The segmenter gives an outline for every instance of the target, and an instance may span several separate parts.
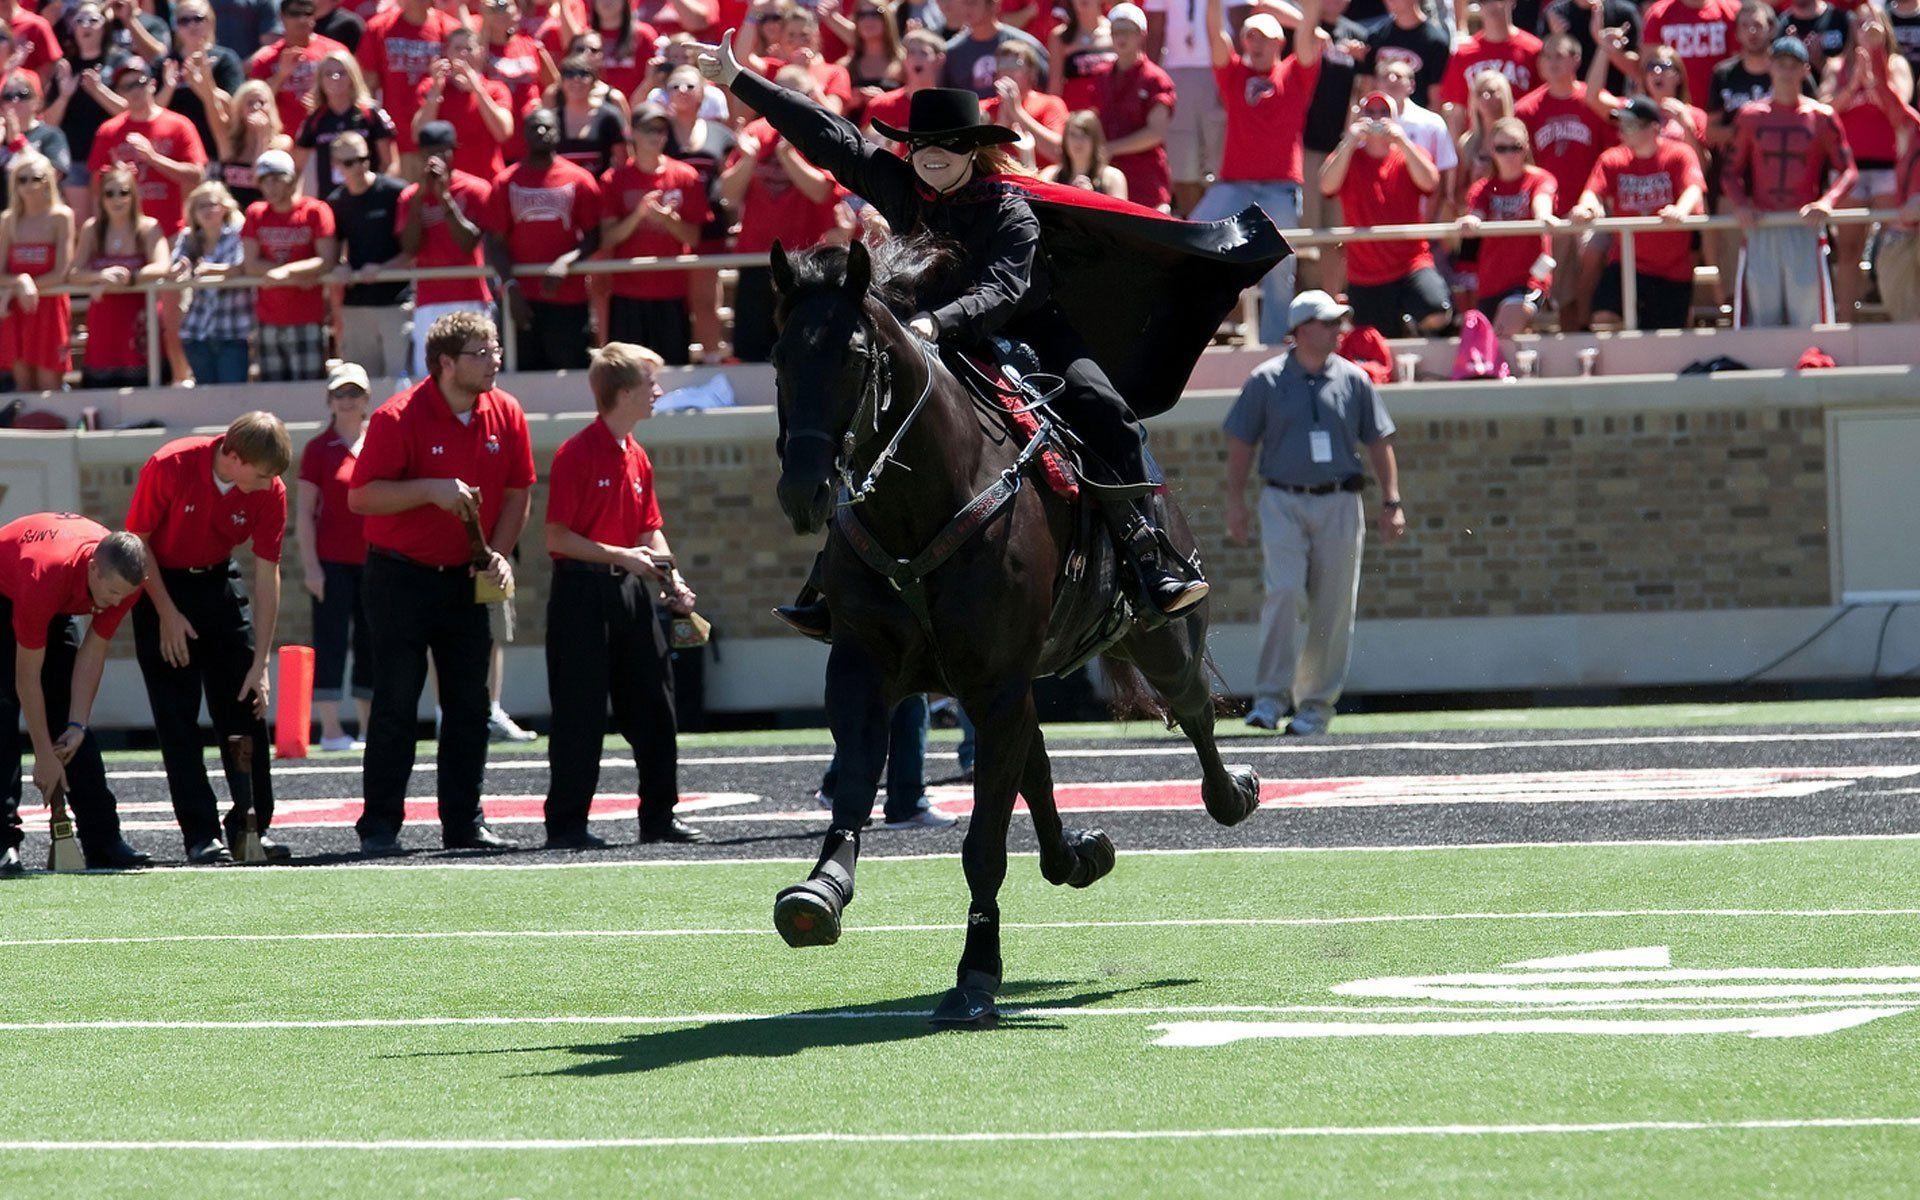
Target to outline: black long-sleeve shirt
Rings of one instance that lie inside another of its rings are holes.
[[[749,71],[742,71],[731,86],[736,96],[759,113],[806,158],[874,207],[899,235],[925,231],[955,243],[971,278],[948,295],[921,296],[920,301],[944,339],[982,342],[1013,322],[1048,305],[1051,290],[1036,217],[1016,188],[975,179],[950,195],[936,195],[922,185],[909,162],[867,140],[853,124],[795,92],[771,83]]]

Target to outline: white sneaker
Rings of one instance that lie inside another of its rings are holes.
[[[957,824],[959,819],[935,808],[929,807],[918,810],[912,817],[902,820],[887,820],[884,825],[884,829],[900,831],[923,830],[937,830],[949,828]]]
[[[327,752],[337,752],[365,750],[365,743],[345,734],[335,737],[323,738],[320,744],[320,750]]]
[[[489,740],[521,743],[536,740],[538,735],[519,726],[503,708],[494,707],[489,718]]]

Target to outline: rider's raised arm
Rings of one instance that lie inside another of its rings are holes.
[[[975,269],[976,282],[959,297],[929,314],[943,341],[957,338],[963,342],[982,341],[994,335],[1012,318],[1031,286],[1039,244],[1039,223],[1028,206],[1008,197],[996,234]]]
[[[902,226],[913,199],[913,176],[911,164],[867,140],[851,122],[792,90],[767,81],[749,71],[741,71],[730,86],[736,96],[763,117],[811,163],[831,173],[839,183],[877,207],[890,222]]]

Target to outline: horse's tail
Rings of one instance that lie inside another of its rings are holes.
[[[1115,655],[1101,655],[1100,661],[1108,690],[1109,713],[1117,720],[1153,718],[1173,729],[1176,722],[1170,705],[1133,662]],[[1200,666],[1216,716],[1232,715],[1237,707],[1227,694],[1224,677],[1209,649],[1202,649]]]

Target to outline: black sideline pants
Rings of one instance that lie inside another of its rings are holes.
[[[587,830],[590,805],[599,779],[601,753],[609,721],[633,749],[639,774],[639,824],[642,831],[657,829],[671,821],[677,796],[677,734],[669,644],[655,613],[650,587],[637,577],[588,564],[557,560],[549,599],[546,648],[552,715],[550,742],[550,788],[544,809],[549,837]]]
[[[374,678],[364,761],[365,808],[355,827],[361,838],[397,836],[404,822],[404,804],[414,760],[418,704],[425,685],[429,652],[437,673],[442,718],[438,747],[437,797],[443,830],[457,838],[481,823],[480,795],[488,742],[489,697],[486,682],[492,641],[486,606],[474,602],[474,580],[465,565],[443,570],[399,559],[376,550],[370,552],[364,574],[364,605],[369,618]]]
[[[585,369],[588,365],[591,341],[589,307],[586,303],[572,304],[544,302],[529,298],[528,305],[531,315],[531,327],[521,332],[516,346],[518,371],[561,370]]]
[[[16,643],[12,632],[13,604],[0,596],[0,789],[0,849],[20,847],[24,837],[19,813],[25,779],[23,757],[31,745],[20,728],[21,707],[15,685]],[[109,789],[97,739],[89,732],[66,769],[69,805],[88,861],[110,854],[119,845],[120,829],[115,800]],[[63,615],[50,622],[41,679],[51,736],[57,740],[69,721],[72,671],[82,636],[74,619]]]
[[[633,298],[616,294],[610,297],[608,341],[619,341],[642,345],[660,354],[667,365],[684,366],[690,362],[691,324],[684,298],[660,299]]]
[[[162,569],[161,576],[174,603],[198,635],[187,642],[189,661],[185,667],[170,666],[161,655],[158,610],[144,594],[132,610],[136,653],[145,682],[175,814],[188,850],[222,836],[217,803],[205,764],[205,740],[198,722],[203,697],[221,749],[229,736],[248,736],[253,742],[253,797],[259,831],[267,831],[274,807],[271,779],[271,750],[264,718],[254,716],[250,702],[237,699],[253,659],[254,643],[249,600],[241,585],[239,567],[230,561],[203,571]],[[234,782],[225,754],[221,755],[231,794]]]
[[[311,611],[315,657],[313,700],[339,702],[344,699],[349,648],[352,662],[351,691],[355,699],[370,699],[373,685],[371,639],[363,599],[364,564],[322,562],[324,600],[311,600]]]

